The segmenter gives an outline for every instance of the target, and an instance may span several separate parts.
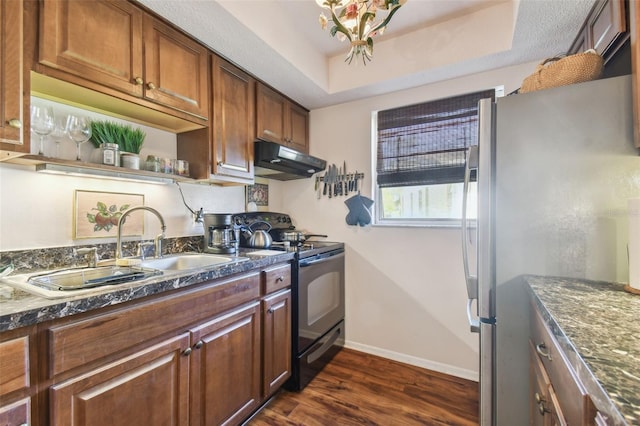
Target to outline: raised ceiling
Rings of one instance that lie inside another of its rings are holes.
[[[349,47],[320,28],[318,17],[323,10],[312,0],[138,0],[144,5],[178,26],[217,52],[309,109],[318,108],[502,67],[540,60],[566,52],[595,0],[410,0],[397,12],[383,35],[375,39],[373,60],[365,66],[362,62],[349,64],[343,62]]]

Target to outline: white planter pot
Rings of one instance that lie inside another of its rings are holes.
[[[126,152],[122,152],[120,155],[121,159],[120,163],[122,167],[134,169],[140,169],[140,158],[138,154],[135,154]]]

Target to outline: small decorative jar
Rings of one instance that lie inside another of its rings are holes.
[[[120,166],[120,159],[119,146],[114,143],[103,143],[101,147],[102,149],[102,163],[106,165],[116,166]]]
[[[161,171],[160,159],[157,157],[153,155],[148,155],[147,157],[145,166],[146,170],[158,173],[159,172]]]

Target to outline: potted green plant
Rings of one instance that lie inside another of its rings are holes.
[[[115,163],[104,163],[106,164],[119,165],[120,163],[124,167],[139,169],[139,155],[146,136],[145,132],[139,128],[134,128],[130,125],[126,125],[104,120],[92,121],[92,137],[90,139],[96,148],[103,148],[108,146],[104,144],[117,144],[119,152],[119,159],[122,160]]]
[[[140,160],[139,155],[146,136],[145,132],[139,128],[134,129],[132,126],[128,125],[122,127],[121,139],[119,143],[121,154],[121,163],[123,167],[138,169],[140,168]]]

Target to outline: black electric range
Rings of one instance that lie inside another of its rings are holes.
[[[278,241],[282,230],[295,230],[291,217],[286,214],[270,212],[251,212],[232,215],[235,226],[250,227],[255,230],[259,229],[268,230],[274,240],[269,250],[287,250],[295,252],[292,271],[292,377],[284,386],[290,390],[299,390],[305,387],[315,376],[344,346],[345,338],[345,255],[344,243],[325,241],[312,237],[300,243]],[[240,236],[240,247],[248,247],[248,238],[244,235]]]

